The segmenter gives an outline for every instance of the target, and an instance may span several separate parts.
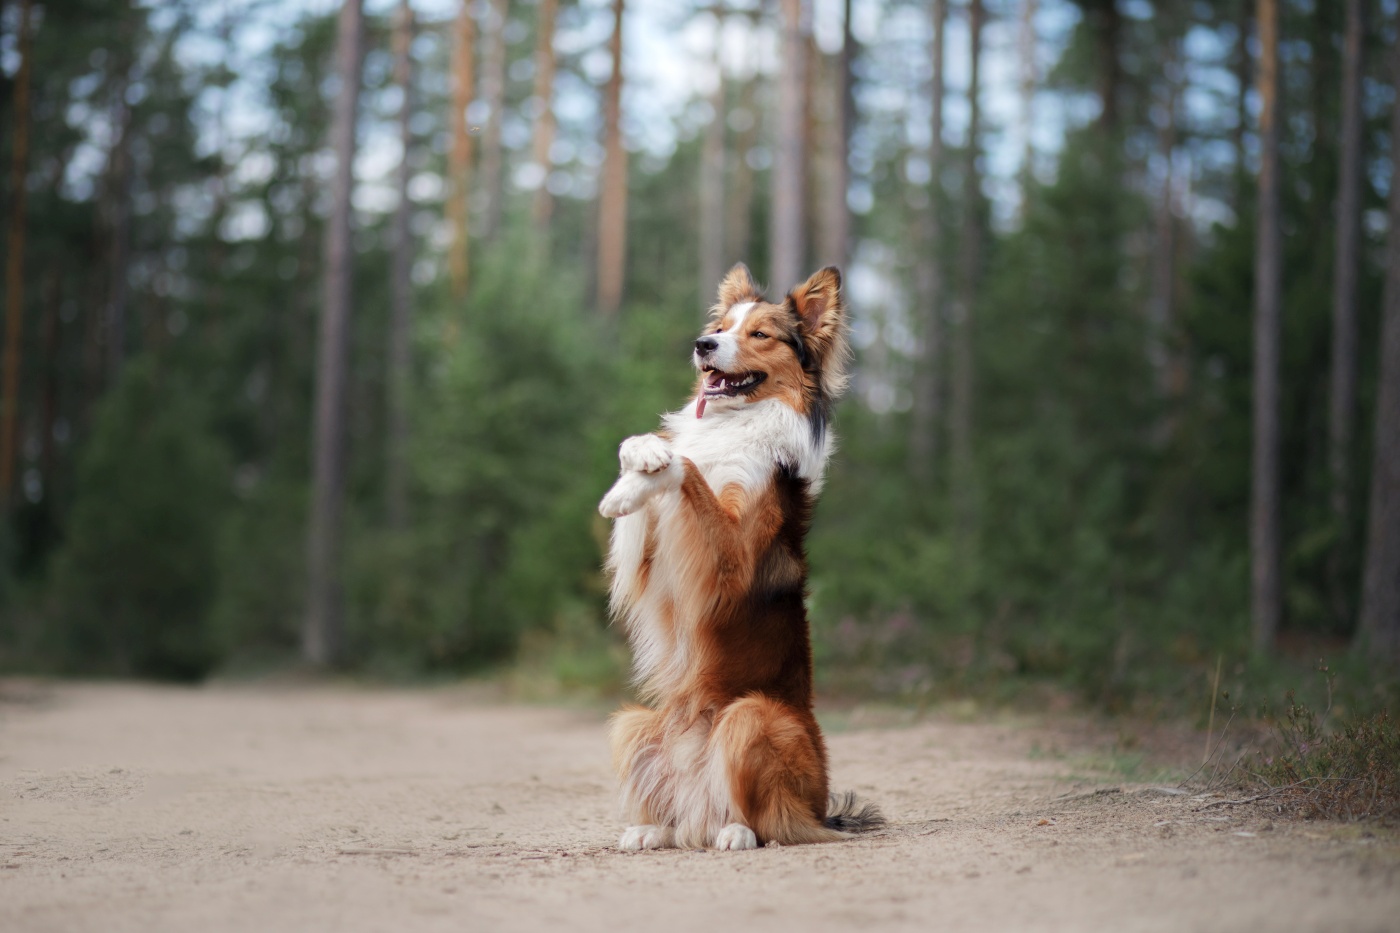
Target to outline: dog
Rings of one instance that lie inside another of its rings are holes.
[[[621,475],[600,503],[600,513],[614,519],[608,559],[611,610],[630,638],[638,691],[651,707],[627,705],[610,719],[610,742],[628,826],[618,846],[625,851],[672,847],[744,850],[764,845],[830,842],[884,825],[878,809],[849,795],[828,795],[827,750],[813,711],[812,658],[804,599],[808,574],[803,542],[834,440],[828,424],[833,405],[845,389],[849,353],[841,277],[835,266],[821,269],[777,304],[767,301],[746,267],[739,263],[724,278],[706,330],[695,342],[692,360],[699,374],[694,396],[682,410],[664,415],[662,431],[626,439],[619,448]]]

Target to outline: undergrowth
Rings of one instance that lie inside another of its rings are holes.
[[[1256,755],[1257,768],[1249,773],[1262,790],[1260,796],[1303,817],[1354,820],[1372,819],[1391,823],[1400,821],[1400,729],[1386,710],[1351,718],[1329,728],[1326,719],[1289,693],[1286,714],[1280,719],[1269,747]]]

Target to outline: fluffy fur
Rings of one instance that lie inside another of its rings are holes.
[[[768,302],[742,263],[725,277],[706,332],[697,340],[693,361],[699,373],[695,395],[683,409],[665,416],[661,432],[626,439],[619,450],[621,476],[599,505],[602,514],[615,519],[609,557],[612,610],[632,642],[637,685],[650,706],[626,706],[611,719],[611,745],[629,827],[619,842],[624,850],[679,846],[745,850],[772,841],[787,844],[830,841],[882,824],[877,810],[848,796],[828,800],[827,753],[813,712],[811,651],[804,602],[807,568],[803,541],[833,442],[827,419],[845,386],[848,351],[840,273],[828,266],[776,303]]]

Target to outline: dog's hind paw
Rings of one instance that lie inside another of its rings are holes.
[[[674,831],[669,827],[653,825],[640,825],[627,828],[621,836],[618,846],[621,851],[633,852],[650,849],[669,848],[674,847]]]
[[[715,848],[722,851],[729,850],[733,851],[754,849],[758,847],[756,835],[749,827],[736,823],[732,823],[721,829],[716,838]]]
[[[669,442],[653,433],[626,438],[619,447],[619,460],[622,471],[636,471],[649,474],[655,474],[667,468],[674,458],[674,452]]]

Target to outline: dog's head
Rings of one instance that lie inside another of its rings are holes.
[[[696,341],[692,360],[700,373],[696,404],[697,416],[703,416],[707,406],[724,410],[771,398],[779,399],[812,418],[815,429],[823,431],[831,404],[844,392],[849,351],[846,336],[847,324],[839,270],[832,266],[821,269],[777,304],[767,301],[743,263],[734,266],[720,285],[718,302],[712,307],[710,325]]]

